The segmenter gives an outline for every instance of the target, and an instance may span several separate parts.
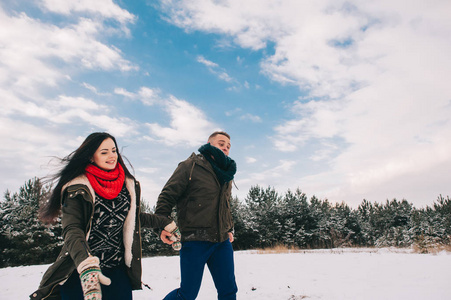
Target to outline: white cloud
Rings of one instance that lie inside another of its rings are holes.
[[[141,87],[139,91],[136,93],[130,92],[126,90],[123,88],[115,88],[114,91],[115,94],[121,95],[129,99],[135,100],[136,99],[140,100],[144,105],[151,106],[161,101],[160,96],[160,90],[158,89],[153,89],[146,87]]]
[[[13,16],[7,15],[0,6],[0,41],[5,41],[0,48],[0,60],[2,64],[0,71],[0,86],[5,86],[21,94],[35,94],[37,88],[41,89],[47,86],[53,87],[69,78],[64,69],[55,67],[55,63],[65,63],[83,68],[90,68],[110,70],[117,69],[124,71],[133,70],[137,68],[128,61],[122,58],[120,50],[114,47],[108,46],[98,41],[97,37],[106,30],[101,23],[86,19],[80,19],[78,23],[70,24],[64,27],[60,27],[31,18],[23,13]]]
[[[230,83],[236,81],[229,75],[228,75],[226,71],[217,64],[204,58],[203,56],[198,56],[197,59],[198,62],[206,66],[210,72],[218,77],[219,79]]]
[[[115,94],[121,95],[127,98],[131,98],[132,99],[137,97],[137,95],[131,92],[130,92],[123,88],[115,88],[114,91]]]
[[[55,0],[43,0],[43,5],[50,11],[60,14],[69,15],[72,13],[76,13],[85,12],[102,16],[102,17],[114,19],[121,23],[127,23],[132,22],[137,18],[127,11],[114,4],[112,0],[99,0],[95,1],[85,0],[63,1]]]
[[[255,172],[251,172],[247,174],[244,179],[240,178],[237,178],[237,186],[245,185],[249,185],[272,186],[281,186],[285,187],[284,183],[286,182],[286,174],[287,174],[293,171],[293,167],[298,164],[296,161],[283,159],[276,162],[274,166],[269,166],[262,170]]]
[[[318,148],[310,159],[317,162],[326,160],[328,170],[298,179],[298,185],[304,183],[316,188],[316,194],[341,197],[349,201],[360,201],[365,193],[373,200],[383,201],[383,190],[394,191],[396,196],[421,201],[431,201],[424,196],[449,192],[445,167],[441,172],[437,166],[451,166],[451,145],[448,141],[450,136],[451,92],[449,81],[451,77],[451,3],[447,1],[412,2],[380,0],[371,2],[326,0],[313,2],[256,0],[252,1],[200,1],[178,2],[164,1],[171,9],[166,10],[174,24],[187,29],[218,33],[228,36],[240,47],[256,50],[265,48],[270,41],[275,51],[261,62],[262,72],[274,81],[297,86],[308,95],[293,103],[292,110],[294,117],[280,123],[271,139],[277,149],[288,152],[303,151],[307,145],[315,144]],[[424,185],[419,184],[419,178],[424,178]],[[436,178],[433,184],[427,178]],[[319,182],[313,183],[311,177]]]
[[[210,134],[218,128],[210,121],[209,121],[204,112],[188,102],[171,96],[164,104],[164,109],[170,116],[169,128],[156,123],[148,123],[147,125],[150,131],[151,135],[156,137],[161,142],[170,146],[178,145],[193,146],[198,146],[205,143]]]
[[[257,162],[257,159],[253,157],[245,157],[246,164],[247,163],[251,164]]]
[[[146,87],[142,87],[139,91],[139,95],[140,101],[146,105],[152,105],[159,101],[160,101],[160,90],[158,89],[151,89]]]
[[[58,100],[60,101],[56,102],[56,103],[59,107],[64,108],[82,108],[85,110],[99,110],[101,109],[105,111],[106,109],[107,108],[103,107],[97,103],[90,99],[88,99],[81,97],[76,97],[60,96]]]
[[[277,134],[274,139],[276,147],[281,151],[295,151],[304,146],[305,142],[312,138],[332,138],[339,135],[342,131],[340,131],[340,124],[344,115],[341,111],[346,102],[342,101],[313,101],[305,102],[296,101],[292,107],[292,112],[299,117],[288,121],[274,128]],[[279,144],[283,147],[278,147]]]
[[[222,81],[231,82],[235,80],[231,77],[225,72],[220,72],[217,74],[219,79],[224,80]]]
[[[230,117],[237,114],[241,112],[243,110],[240,108],[235,108],[235,109],[228,111],[225,112],[225,115],[229,117]]]
[[[248,113],[243,115],[239,118],[242,120],[249,120],[255,123],[261,123],[262,121],[261,117]]]
[[[123,136],[127,133],[130,134],[134,132],[136,125],[129,119],[121,117],[113,117],[109,116],[110,111],[106,106],[100,105],[92,100],[81,97],[73,97],[62,95],[56,99],[46,100],[41,100],[36,103],[28,101],[23,101],[17,98],[12,102],[5,103],[6,108],[3,114],[11,117],[16,116],[30,118],[30,124],[32,118],[41,123],[54,124],[68,124],[74,122],[96,127],[102,130],[108,131],[118,136]],[[11,131],[11,135],[15,134]]]
[[[48,166],[52,156],[62,157],[72,152],[79,143],[73,139],[67,139],[64,133],[60,134],[51,130],[44,123],[40,126],[35,126],[19,120],[15,120],[8,118],[0,117],[0,139],[8,143],[0,143],[0,162],[4,176],[2,176],[2,186],[5,186],[13,190],[27,180],[36,176],[47,176],[51,170]],[[20,172],[16,171],[20,168]]]
[[[97,95],[102,96],[107,96],[111,94],[107,93],[102,93],[97,90],[97,88],[85,82],[83,82],[82,85],[84,87],[92,92]]]
[[[206,59],[202,56],[198,56],[197,59],[198,62],[208,67],[209,68],[218,68],[219,66],[219,65],[213,62]]]
[[[261,117],[250,113],[243,113],[241,108],[235,108],[235,109],[228,111],[225,112],[225,115],[228,117],[236,116],[239,115],[239,119],[242,120],[246,121],[247,120],[256,123],[261,123],[262,121]]]
[[[0,112],[0,137],[5,141],[0,148],[1,152],[0,163],[4,171],[0,181],[3,187],[13,188],[32,177],[45,175],[51,170],[47,165],[53,155],[63,157],[75,149],[84,138],[79,136],[94,131],[107,131],[118,137],[136,135],[136,123],[132,120],[116,115],[114,106],[104,105],[100,102],[77,94],[81,86],[98,95],[109,95],[98,92],[96,87],[85,82],[80,83],[72,78],[79,78],[81,73],[94,70],[97,72],[137,70],[137,66],[122,57],[121,51],[115,47],[106,43],[107,37],[120,34],[128,34],[127,24],[133,21],[134,16],[120,9],[110,1],[99,1],[93,4],[88,1],[73,1],[69,2],[47,1],[43,5],[49,5],[52,13],[69,15],[58,19],[59,23],[53,23],[46,17],[50,15],[46,10],[42,18],[34,18],[23,12],[16,12],[13,8],[7,11],[0,4],[0,89],[2,110]],[[35,3],[28,1],[23,9],[38,10],[44,6],[34,7]],[[91,20],[85,16],[96,14]]]
[[[135,170],[138,172],[149,174],[155,174],[158,170],[158,168],[142,167],[140,167]]]

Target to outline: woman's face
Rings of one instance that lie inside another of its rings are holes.
[[[116,166],[118,156],[116,146],[114,142],[111,138],[106,138],[101,144],[94,154],[92,159],[94,164],[100,168],[107,171],[113,170]]]

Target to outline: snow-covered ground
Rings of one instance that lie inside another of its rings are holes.
[[[390,299],[399,300],[451,299],[451,253],[443,252],[436,254],[415,254],[408,250],[388,249],[335,249],[333,250],[316,250],[275,254],[252,251],[235,252],[236,274],[239,289],[238,298],[244,300],[250,299],[291,300],[297,299],[348,300],[386,300]],[[152,290],[146,289],[134,292],[134,300],[144,300],[161,299],[170,291],[178,286],[180,278],[178,264],[180,260],[176,257],[155,257],[143,259],[143,281],[151,286]],[[42,276],[48,265],[0,269],[0,299],[28,299],[28,295],[36,289]],[[216,299],[216,292],[207,268],[198,300],[209,300]]]

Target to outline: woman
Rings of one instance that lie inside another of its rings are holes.
[[[106,300],[113,299],[132,299],[132,290],[141,289],[141,243],[140,226],[164,229],[170,232],[176,229],[175,224],[170,219],[152,214],[140,213],[140,186],[128,170],[119,152],[115,138],[107,133],[91,133],[79,148],[62,160],[67,164],[55,177],[58,182],[49,199],[40,208],[40,219],[47,223],[54,223],[60,214],[63,228],[64,245],[55,263],[49,267],[43,277],[38,290],[31,295],[30,299],[52,299],[75,300],[102,299]]]

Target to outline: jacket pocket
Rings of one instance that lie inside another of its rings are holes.
[[[208,202],[204,201],[190,200],[187,204],[185,213],[184,224],[187,228],[210,228],[215,226],[214,222],[217,212],[217,208],[215,209],[214,205],[211,205],[215,202],[213,201]]]

